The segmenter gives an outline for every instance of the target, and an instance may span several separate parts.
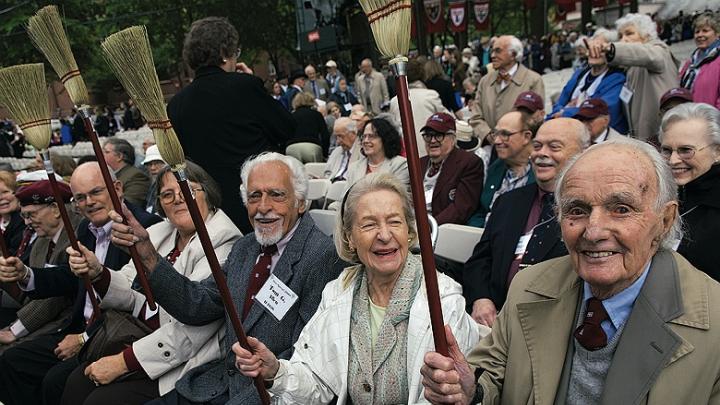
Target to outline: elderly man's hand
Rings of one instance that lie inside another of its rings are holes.
[[[0,256],[0,282],[10,283],[22,281],[27,274],[26,266],[22,262],[19,258],[12,256],[7,258]]]
[[[599,58],[603,57],[605,53],[607,53],[610,49],[610,44],[606,42],[599,40],[585,40],[586,45],[588,50],[588,57],[593,58]]]
[[[471,316],[477,323],[488,326],[488,327],[492,327],[495,321],[497,315],[497,311],[495,306],[491,299],[482,298],[475,301],[473,305]]]
[[[97,384],[109,384],[129,371],[125,362],[123,354],[121,353],[115,355],[103,357],[87,366],[84,372],[89,379]]]
[[[127,207],[123,205],[123,214],[127,221],[127,225],[123,224],[123,218],[120,214],[113,210],[108,213],[113,222],[112,229],[112,243],[119,246],[126,247],[135,246],[145,269],[148,273],[152,272],[157,264],[157,252],[151,242],[148,233],[132,214]]]
[[[1,330],[0,331],[0,344],[6,345],[14,342],[18,339],[16,337],[9,328],[10,327],[8,327]]]
[[[69,256],[69,265],[71,270],[76,276],[81,277],[87,274],[91,280],[96,278],[101,273],[104,268],[92,251],[88,250],[84,245],[78,243],[81,251],[77,251],[70,246],[66,250]]]
[[[66,360],[77,354],[83,346],[83,341],[80,336],[80,334],[68,334],[57,346],[53,353],[61,360]]]
[[[248,342],[254,353],[244,349],[237,342],[231,347],[236,356],[236,360],[235,364],[237,369],[245,376],[254,378],[259,375],[265,380],[274,378],[277,374],[279,367],[279,362],[275,356],[264,344],[254,337],[248,337]]]
[[[458,345],[456,340],[449,326],[445,324],[445,330],[448,346],[449,358],[435,352],[428,352],[424,357],[424,364],[421,370],[425,398],[434,404],[469,404],[474,396],[476,385],[474,374],[471,369]]]

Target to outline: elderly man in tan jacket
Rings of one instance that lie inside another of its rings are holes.
[[[361,61],[360,70],[355,78],[356,82],[355,85],[358,92],[358,98],[364,107],[366,111],[370,111],[377,115],[381,112],[381,108],[385,103],[389,102],[389,94],[384,75],[373,68],[372,61],[366,58]]]
[[[479,81],[476,96],[477,106],[469,120],[476,136],[482,139],[495,127],[498,119],[508,112],[512,111],[515,101],[520,94],[526,91],[532,91],[542,96],[545,94],[544,84],[540,75],[520,64],[523,58],[523,45],[517,37],[507,35],[497,38],[493,43],[491,54],[491,59],[494,70]]]
[[[508,298],[490,334],[479,343],[466,359],[459,353],[451,333],[447,332],[450,358],[433,352],[426,354],[423,368],[425,395],[432,403],[536,404],[715,404],[720,402],[720,313],[713,308],[720,298],[720,285],[670,249],[682,233],[678,213],[677,190],[668,166],[653,146],[628,138],[594,145],[567,167],[559,179],[555,194],[563,238],[570,256],[554,259],[521,271],[511,284]]]

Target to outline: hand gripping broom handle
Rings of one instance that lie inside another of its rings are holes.
[[[397,94],[403,132],[403,136],[407,158],[414,209],[416,214],[417,228],[430,313],[431,323],[436,351],[444,356],[448,356],[447,340],[445,334],[441,303],[438,288],[436,268],[430,234],[430,227],[427,212],[424,190],[413,119],[406,76],[407,61],[395,59],[390,62],[396,81]]]
[[[51,187],[63,222],[64,228],[73,249],[80,251],[77,238],[68,214],[60,192],[50,158],[49,149],[41,150],[41,154]],[[87,274],[84,274],[82,279],[93,308],[93,318],[97,318],[100,314],[100,310],[97,299],[93,289],[92,284]]]
[[[122,206],[114,186],[114,183],[111,176],[96,132],[90,119],[90,112],[88,106],[81,106],[79,110],[84,123],[85,131],[91,140],[95,154],[98,160],[101,172],[115,211],[121,215],[123,211]],[[157,307],[143,266],[136,248],[133,244],[129,249],[130,254],[137,273],[138,279],[145,295],[148,306],[150,310],[155,311]],[[123,217],[123,224],[127,225],[127,220]]]
[[[248,351],[253,351],[250,347],[236,308],[229,291],[225,275],[222,270],[203,219],[201,215],[189,185],[187,177],[183,169],[174,172],[186,203],[205,254],[210,265],[212,274],[222,299],[223,304],[237,337],[239,344]],[[264,382],[261,376],[256,376],[253,381],[261,400],[264,405],[270,405],[270,397],[265,387]]]
[[[24,294],[19,288],[16,283],[0,283],[0,289],[5,291],[14,299],[19,302],[23,301]],[[4,258],[10,257],[10,253],[4,238],[4,233],[0,228],[0,250]]]

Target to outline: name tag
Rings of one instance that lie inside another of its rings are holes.
[[[319,90],[319,94],[321,95],[325,95],[326,94],[326,90],[324,88],[320,88]]]
[[[297,295],[279,279],[275,275],[271,275],[267,281],[255,297],[255,301],[259,304],[278,321],[282,320],[288,311],[298,299]]]
[[[532,230],[524,235],[521,236],[518,241],[514,254],[516,255],[516,259],[521,259],[524,255],[530,240],[532,236]]]
[[[343,104],[345,105],[343,106],[346,111],[351,111],[352,109],[352,105],[349,103],[345,103],[347,104]]]
[[[629,104],[631,99],[633,95],[633,91],[628,88],[627,86],[623,86],[623,87],[620,94],[620,98],[624,103]]]

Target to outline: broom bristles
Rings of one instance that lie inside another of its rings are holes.
[[[184,152],[168,118],[158,77],[154,65],[152,53],[145,26],[134,26],[118,32],[107,37],[101,44],[104,56],[114,73],[148,122],[148,126],[152,129],[158,148],[164,160],[175,170],[179,170],[185,166]]]
[[[0,69],[0,104],[7,109],[11,117],[22,130],[27,141],[38,150],[44,150],[48,148],[51,136],[51,130],[47,88],[46,88],[43,63],[19,65]]]
[[[410,46],[411,16],[411,0],[360,0],[360,4],[368,18],[378,48],[382,55],[389,58],[393,58],[407,54]]]
[[[51,5],[40,9],[35,16],[31,17],[26,28],[33,43],[46,57],[61,80],[74,104],[79,106],[89,104],[89,94],[83,79],[80,73],[65,32],[56,6]]]

